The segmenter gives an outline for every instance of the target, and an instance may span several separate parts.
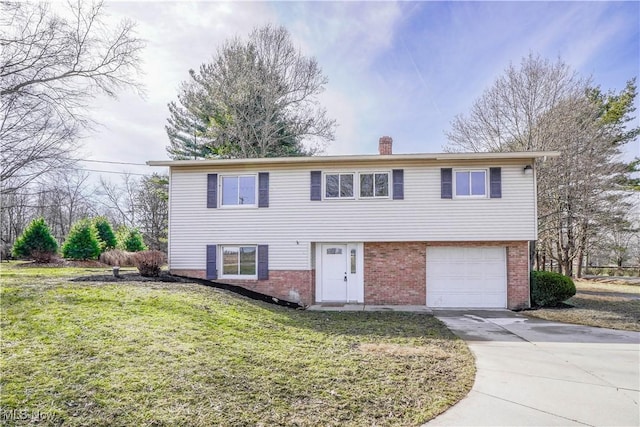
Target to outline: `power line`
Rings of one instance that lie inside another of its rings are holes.
[[[113,161],[99,160],[79,159],[70,159],[73,160],[84,162],[103,163],[111,164],[130,165],[143,166],[147,166],[146,164],[142,163],[123,162]]]
[[[73,170],[84,171],[102,173],[107,173],[125,175],[130,175],[145,176],[149,174],[134,173],[128,172],[109,171],[99,170],[80,168],[69,168]]]

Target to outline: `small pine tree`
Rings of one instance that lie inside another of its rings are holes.
[[[97,231],[91,222],[87,218],[76,222],[72,227],[62,248],[63,257],[71,259],[84,260],[97,259],[100,254],[100,245]]]
[[[123,251],[125,251],[125,247],[124,243],[126,240],[129,233],[129,228],[125,225],[120,225],[116,230],[115,235],[116,233],[116,241],[117,239],[116,249]]]
[[[42,263],[46,263],[50,262],[57,252],[58,248],[58,243],[52,235],[43,217],[32,221],[22,234],[16,240],[12,250],[13,256],[17,258],[32,258],[37,262]]]
[[[108,220],[104,217],[97,217],[93,219],[93,224],[97,232],[99,240],[101,253],[111,249],[115,248],[117,244],[117,240],[114,232]]]
[[[132,252],[137,252],[147,250],[147,248],[144,243],[143,238],[141,234],[137,228],[133,228],[128,230],[128,232],[122,243],[122,246],[125,251]]]

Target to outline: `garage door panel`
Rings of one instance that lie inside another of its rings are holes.
[[[503,299],[502,295],[477,294],[465,292],[466,293],[454,294],[444,294],[438,295],[434,298],[434,302],[430,307],[455,308],[482,308],[503,307],[502,303]]]
[[[500,293],[504,291],[502,282],[494,279],[479,279],[467,278],[451,277],[447,278],[443,278],[446,282],[446,289],[442,290],[446,292],[478,294],[493,292]],[[426,286],[430,286],[428,282]]]
[[[431,247],[427,249],[427,305],[433,307],[449,307],[502,308],[506,307],[506,251],[504,247],[487,246],[489,247]]]
[[[441,277],[449,277],[451,276],[450,265],[445,263],[438,263],[431,265],[431,266],[433,273],[434,274]]]

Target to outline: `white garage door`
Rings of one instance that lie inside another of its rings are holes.
[[[506,308],[507,277],[506,268],[506,251],[504,247],[427,247],[426,282],[427,307],[463,307],[486,308]]]

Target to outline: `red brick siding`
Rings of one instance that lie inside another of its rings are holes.
[[[525,241],[521,242],[512,242],[507,247],[507,257],[508,261],[507,270],[508,285],[507,292],[507,296],[508,308],[513,309],[530,308],[530,283],[529,250],[529,243]]]
[[[365,304],[422,305],[426,304],[426,246],[456,246],[460,247],[503,246],[507,247],[507,303],[509,309],[529,308],[529,262],[527,241],[497,241],[490,242],[388,242],[364,243],[364,292]],[[308,305],[315,302],[315,270],[305,271],[278,271],[269,271],[269,280],[262,281],[252,280],[217,280],[223,283],[228,283],[240,286],[285,300],[293,301],[296,292],[299,297],[299,302]],[[205,279],[206,270],[182,270],[172,269],[171,273],[184,276]]]
[[[529,274],[528,241],[498,241],[494,242],[404,242],[364,243],[364,282],[365,304],[425,305],[426,299],[426,246],[453,246],[462,247],[505,246],[507,251],[507,304],[509,309],[516,309],[529,307]]]
[[[219,279],[215,282],[231,284],[239,286],[284,300],[300,303],[306,305],[312,304],[315,290],[315,271],[299,270],[291,271],[269,270],[269,280],[239,280]],[[203,279],[206,278],[206,270],[192,270],[172,269],[170,273],[178,275]]]
[[[426,301],[426,244],[421,242],[397,242],[371,243],[365,242],[364,247],[364,304],[425,305]]]

